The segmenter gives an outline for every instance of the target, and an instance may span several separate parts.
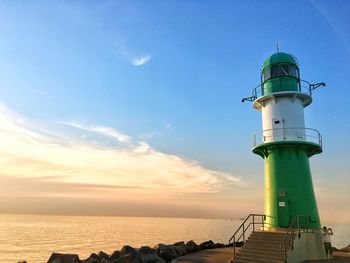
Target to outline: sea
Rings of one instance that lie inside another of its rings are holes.
[[[109,253],[120,249],[126,244],[135,247],[146,245],[152,247],[160,243],[169,244],[176,242],[193,240],[198,244],[211,239],[216,243],[227,243],[235,230],[242,222],[240,219],[211,219],[140,217],[113,217],[79,216],[35,215],[10,215],[0,214],[0,263],[14,263],[25,260],[29,263],[45,263],[53,252],[78,254],[81,259],[85,259],[92,253],[102,251]],[[345,224],[327,225],[333,228],[334,234],[332,241],[332,245],[339,248],[349,245],[350,241],[350,225]]]

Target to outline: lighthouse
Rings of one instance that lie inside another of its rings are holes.
[[[299,216],[307,219],[309,228],[320,229],[321,225],[314,192],[309,162],[309,158],[322,152],[322,136],[316,129],[305,126],[304,109],[311,105],[313,99],[312,94],[315,88],[326,85],[322,83],[312,84],[306,81],[301,80],[297,59],[291,54],[278,52],[266,59],[263,65],[261,73],[261,84],[253,90],[252,96],[244,99],[253,102],[253,107],[262,113],[262,130],[253,135],[253,152],[263,158],[265,170],[264,181],[264,213],[266,217],[266,225],[272,229],[289,227],[293,220]]]
[[[252,96],[245,98],[241,101],[251,101],[255,109],[261,112],[262,118],[262,130],[254,134],[252,152],[264,158],[264,214],[249,214],[230,239],[234,248],[233,262],[276,262],[298,263],[307,260],[319,260],[326,259],[322,237],[321,226],[312,180],[309,158],[322,152],[322,138],[318,130],[305,126],[304,109],[312,104],[314,90],[326,84],[322,83],[312,84],[300,78],[299,65],[296,59],[293,55],[281,52],[277,52],[266,59],[263,65],[261,73],[261,83],[253,91]],[[236,252],[236,242],[242,240],[244,244],[237,254]],[[247,230],[252,225],[252,231],[246,241]],[[260,231],[254,226],[261,224]]]

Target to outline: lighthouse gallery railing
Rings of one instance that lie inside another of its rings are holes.
[[[308,96],[312,96],[312,93],[316,88],[321,87],[326,85],[324,82],[312,84],[304,80],[300,80],[300,82],[298,86],[298,92],[304,93],[310,95]],[[252,93],[256,100],[256,98],[266,95],[264,93],[264,84],[261,84],[254,88]],[[283,91],[285,90],[280,90]]]
[[[316,130],[311,128],[304,128],[294,127],[292,128],[283,128],[269,129],[257,132],[253,136],[253,147],[257,146],[261,144],[270,142],[291,141],[297,141],[313,143],[318,145],[322,148],[322,137],[320,133]]]

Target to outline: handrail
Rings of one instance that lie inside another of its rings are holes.
[[[253,135],[253,147],[254,147],[263,143],[271,142],[286,141],[300,141],[309,142],[317,144],[322,148],[322,137],[318,130],[312,128],[298,127],[290,127],[288,128],[282,128],[268,129],[257,132]],[[259,140],[262,143],[258,143]]]
[[[253,226],[253,231],[255,231],[255,225],[262,225],[263,232],[264,230],[264,225],[267,223],[263,222],[266,220],[266,215],[262,214],[249,214],[244,221],[232,236],[229,240],[229,245],[233,239],[234,256],[235,254],[236,256],[236,242],[238,242],[243,236],[243,242],[245,242],[245,233],[249,228],[252,224]],[[255,217],[257,217],[261,218],[261,222],[256,222]],[[252,222],[249,222],[249,223],[246,227],[245,224],[250,218],[252,218]],[[236,235],[238,234],[241,229],[242,229],[242,232],[240,236],[236,239]]]
[[[287,262],[287,244],[289,244],[289,248],[290,246],[293,251],[294,247],[294,238],[297,231],[298,235],[298,238],[300,238],[301,230],[303,230],[303,232],[308,232],[309,226],[308,222],[310,224],[311,220],[310,216],[304,215],[296,215],[292,221],[289,227],[280,244],[280,245],[281,250],[283,247],[284,251],[284,254],[285,262]],[[305,224],[303,226],[301,223],[301,218],[307,219]],[[289,241],[289,243],[286,242]]]
[[[327,85],[323,82],[313,84],[308,82],[308,81],[300,79],[300,81],[298,84],[298,92],[307,94],[310,96],[312,96],[312,91],[318,88],[319,87],[324,87]],[[261,83],[253,89],[252,94],[252,96],[248,97],[242,99],[242,102],[249,101],[253,102],[254,101],[259,97],[261,97],[265,95],[264,92],[264,83]],[[308,85],[307,86],[300,84],[302,83],[306,83]]]

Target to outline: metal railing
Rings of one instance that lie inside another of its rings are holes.
[[[237,241],[238,243],[243,236],[243,243],[244,243],[246,239],[246,231],[250,228],[248,227],[252,226],[252,231],[255,231],[255,226],[258,225],[262,225],[262,229],[264,232],[264,225],[267,223],[263,222],[266,220],[266,215],[262,214],[249,214],[242,224],[240,226],[232,236],[229,240],[229,245],[232,242],[234,250],[234,257],[236,254],[236,243]],[[261,219],[260,221],[258,220],[258,221],[255,219]],[[237,238],[236,235],[240,235]]]
[[[292,141],[297,141],[308,142],[316,144],[322,147],[322,137],[320,133],[316,129],[308,128],[296,127],[291,128],[284,128],[268,129],[258,132],[253,135],[253,147],[256,147],[258,145],[269,142]]]
[[[286,263],[287,261],[287,253],[289,249],[294,249],[294,240],[296,236],[301,237],[301,233],[304,232],[308,232],[309,228],[309,223],[311,223],[312,222],[310,216],[302,215],[299,215],[295,216],[290,225],[280,244],[280,248],[284,250],[284,258]]]
[[[307,94],[310,96],[312,96],[312,92],[317,88],[322,86],[326,86],[326,84],[324,82],[312,84],[307,81],[303,80],[300,80],[300,83],[298,83],[298,90],[296,91]],[[242,99],[242,102],[246,101],[250,101],[252,102],[256,100],[256,99],[265,95],[264,92],[264,83],[261,83],[261,84],[254,88],[252,92],[252,96],[248,97]],[[281,92],[287,92],[289,91],[281,90],[280,91]],[[274,91],[274,92],[278,92],[278,91]]]

